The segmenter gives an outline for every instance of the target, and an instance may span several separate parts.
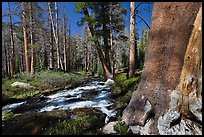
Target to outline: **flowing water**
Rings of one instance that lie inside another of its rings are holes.
[[[111,93],[111,89],[109,88],[104,84],[106,82],[98,81],[93,81],[81,86],[74,89],[68,90],[59,91],[58,93],[47,96],[44,96],[45,100],[38,102],[38,104],[40,103],[39,107],[34,109],[33,111],[42,112],[47,111],[51,111],[54,109],[60,109],[65,110],[79,108],[97,108],[109,116],[114,116],[116,113],[112,107],[113,103],[109,97],[110,93]],[[11,111],[17,108],[21,109],[19,108],[29,102],[26,101],[7,105],[3,107],[2,106],[2,111],[7,110],[11,110]],[[35,103],[37,102],[32,102]]]

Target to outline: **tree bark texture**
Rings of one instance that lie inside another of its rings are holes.
[[[165,113],[169,106],[170,99],[170,95],[171,91],[175,89],[179,83],[182,67],[184,62],[184,58],[187,46],[193,29],[193,25],[199,8],[200,3],[196,2],[169,2],[159,3],[155,2],[153,11],[151,27],[149,35],[149,44],[145,58],[144,68],[142,73],[140,82],[137,90],[133,94],[131,99],[128,105],[123,112],[123,119],[127,125],[138,125],[143,126],[147,123],[147,119],[153,116],[154,122],[150,126],[151,132],[154,134],[158,134],[157,125],[156,120]]]
[[[26,19],[28,15],[26,12],[26,4],[27,3],[23,2],[23,15],[22,13],[23,19],[23,27],[24,41],[24,46],[25,56],[26,68],[26,72],[29,73],[30,71],[30,66],[29,68],[30,64],[29,61],[28,46],[27,34],[27,30]]]
[[[180,110],[180,112],[184,114],[184,115],[188,115],[190,110],[189,111],[189,107],[192,102],[192,97],[190,97],[190,94],[195,93],[195,97],[197,98],[201,97],[201,93],[202,91],[200,87],[202,86],[202,83],[200,81],[202,69],[201,68],[202,56],[201,51],[202,53],[202,7],[200,7],[200,8],[195,21],[194,26],[188,45],[185,56],[184,63],[181,74],[180,81],[179,86],[178,84],[177,90],[181,91],[182,95],[182,102],[179,104],[182,104]]]
[[[134,77],[135,69],[135,62],[136,64],[135,59],[135,32],[134,34],[135,26],[135,12],[134,14],[135,8],[135,2],[130,2],[130,11],[131,9],[130,13],[131,11],[130,16],[130,51],[129,62],[130,60],[129,67],[129,78],[130,78]]]

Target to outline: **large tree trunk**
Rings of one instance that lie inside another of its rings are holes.
[[[201,88],[202,84],[201,81],[202,77],[201,76],[202,70],[201,68],[202,56],[201,52],[202,48],[202,30],[201,32],[202,26],[202,7],[200,8],[195,21],[194,26],[188,45],[185,56],[184,63],[182,70],[181,76],[180,78],[180,82],[177,88],[181,93],[182,94],[182,98],[181,102],[180,111],[183,115],[189,115],[189,113],[192,113],[198,117],[198,120],[202,121],[202,116],[201,116],[196,112],[196,114],[194,114],[195,111],[192,111],[192,102],[194,102],[196,97],[196,99],[201,97],[202,96],[201,94],[202,90]],[[197,113],[198,115],[198,116],[196,115]]]
[[[136,127],[141,129],[148,128],[148,131],[140,130],[140,134],[184,134],[186,133],[195,134],[200,131],[196,129],[194,133],[189,130],[192,130],[188,128],[188,131],[185,131],[186,126],[182,120],[179,112],[171,111],[167,111],[170,107],[172,103],[171,99],[176,99],[174,90],[178,86],[184,61],[187,46],[193,29],[193,25],[199,8],[200,3],[188,2],[181,3],[177,2],[166,2],[164,3],[155,3],[154,5],[151,28],[149,35],[149,44],[145,58],[144,68],[138,88],[133,94],[131,99],[128,105],[123,112],[123,119],[127,125],[131,125],[130,126],[133,131]],[[181,127],[178,127],[179,120],[181,120],[179,126]],[[178,106],[177,102],[173,106]],[[166,115],[166,111],[170,112]],[[171,98],[169,97],[171,92]],[[183,128],[184,130],[180,129]],[[199,63],[199,57],[198,60]]]
[[[130,16],[130,51],[129,62],[130,60],[129,67],[129,78],[130,78],[134,77],[135,71],[135,62],[136,64],[135,59],[135,32],[134,34],[135,26],[135,13],[134,15],[135,7],[135,2],[130,2],[130,11],[131,9],[130,13],[131,11]]]

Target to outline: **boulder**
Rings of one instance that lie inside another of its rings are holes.
[[[114,80],[110,79],[108,79],[105,83],[105,85],[111,85],[115,83]]]
[[[114,125],[115,125],[119,122],[117,121],[113,121],[115,122],[110,122],[102,128],[102,132],[105,134],[116,134],[116,131],[114,129]]]
[[[11,84],[12,87],[19,86],[19,87],[32,88],[34,86],[29,86],[31,85],[26,83],[20,82],[13,82],[15,83]]]

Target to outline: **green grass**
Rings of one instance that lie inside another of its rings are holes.
[[[129,102],[131,98],[133,91],[136,90],[137,87],[139,82],[140,78],[139,76],[135,76],[137,77],[127,79],[126,75],[128,74],[126,73],[122,73],[118,74],[115,78],[115,84],[113,85],[111,85],[112,92],[111,96],[116,100],[115,105],[116,109],[120,109],[126,107]]]
[[[21,99],[26,99],[37,95],[38,96],[42,94],[42,93],[54,91],[65,87],[66,86],[70,87],[70,88],[75,86],[78,84],[83,83],[84,80],[88,78],[88,76],[81,72],[77,73],[66,73],[62,72],[52,71],[47,70],[47,71],[36,72],[34,75],[33,79],[31,80],[28,79],[28,75],[26,73],[16,74],[13,79],[3,78],[2,81],[2,93],[3,97]],[[13,87],[11,87],[11,84],[15,82],[17,82],[16,81],[30,84],[34,88],[17,87],[19,86]]]
[[[114,124],[114,130],[118,133],[116,134],[123,135],[127,135],[128,133],[128,126],[124,124],[126,123],[122,122],[122,118],[120,117],[118,118],[118,122],[115,126]]]
[[[61,121],[60,119],[58,122],[57,122],[51,127],[46,130],[45,135],[91,135],[95,134],[94,131],[94,129],[96,129],[98,125],[99,119],[96,115],[87,115],[83,116],[77,117],[77,119],[69,119]]]

